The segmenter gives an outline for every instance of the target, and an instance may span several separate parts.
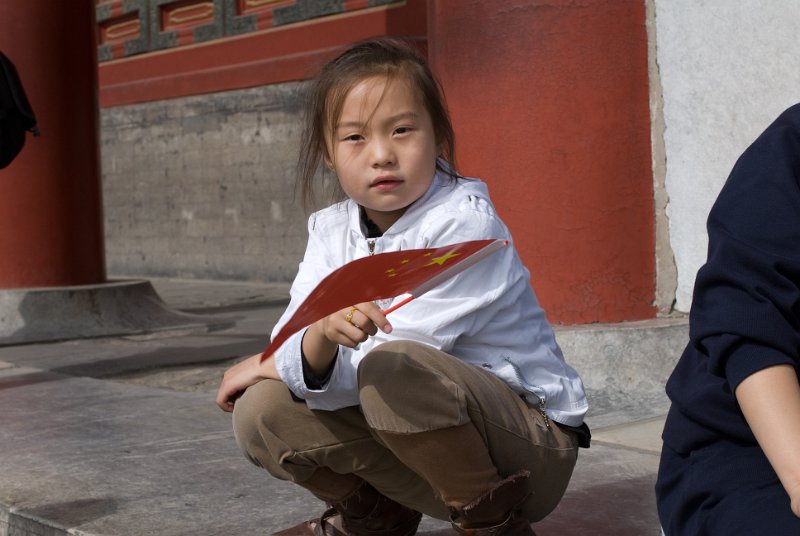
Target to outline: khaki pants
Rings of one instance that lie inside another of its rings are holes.
[[[531,494],[522,507],[522,513],[532,522],[540,520],[553,510],[563,495],[577,459],[577,442],[572,432],[566,432],[553,422],[548,428],[538,410],[530,408],[503,382],[490,373],[428,346],[406,341],[396,341],[377,346],[359,365],[359,393],[361,405],[333,411],[310,410],[305,403],[294,400],[283,382],[264,380],[250,387],[236,403],[234,413],[234,431],[239,446],[251,461],[278,478],[295,482],[323,498],[330,494],[331,476],[341,479],[341,496],[351,489],[354,475],[368,482],[386,496],[406,506],[438,519],[449,519],[441,488],[434,491],[425,475],[426,453],[413,452],[413,442],[403,441],[405,452],[392,452],[386,439],[394,434],[418,434],[471,424],[477,431],[475,444],[440,445],[445,452],[453,453],[451,467],[439,465],[434,470],[453,476],[453,485],[475,473],[457,462],[459,449],[470,452],[488,449],[487,463],[503,478],[523,469],[531,471],[529,486]],[[417,456],[416,473],[399,460]],[[462,482],[466,486],[476,486],[474,482]],[[480,489],[488,490],[488,483]]]

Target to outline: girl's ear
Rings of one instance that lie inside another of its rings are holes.
[[[334,164],[333,159],[331,155],[333,154],[333,149],[332,144],[333,142],[329,137],[326,141],[323,152],[323,160],[326,167],[332,171],[334,170]]]

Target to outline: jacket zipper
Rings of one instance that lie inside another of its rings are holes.
[[[510,364],[521,386],[528,392],[538,399],[538,410],[542,416],[545,426],[550,430],[550,421],[546,413],[546,393],[543,388],[530,383],[524,378],[518,365],[512,361],[510,357],[504,357],[503,359]]]
[[[386,299],[381,299],[373,301],[377,306],[384,310],[388,308],[392,303],[394,298],[390,298]],[[375,252],[376,239],[367,239],[368,248],[368,252],[369,256],[374,256]]]

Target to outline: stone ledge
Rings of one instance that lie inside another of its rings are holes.
[[[230,320],[209,316],[183,313],[172,309],[163,302],[147,280],[119,280],[101,284],[45,288],[0,289],[0,346],[72,339],[114,336],[180,328],[198,328],[222,327],[230,324]]]
[[[592,427],[602,427],[649,418],[666,413],[669,403],[663,388],[688,341],[688,318],[660,318],[643,321],[559,327],[555,329],[556,337],[568,363],[578,371],[586,385],[590,408],[587,420]]]
[[[0,536],[90,536],[88,534],[78,530],[71,530],[12,507],[0,503]]]

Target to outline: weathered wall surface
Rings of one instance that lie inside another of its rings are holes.
[[[108,271],[117,275],[160,276],[288,281],[293,278],[306,244],[306,216],[294,199],[293,180],[300,130],[302,84],[290,83],[259,88],[110,108],[102,111],[102,160]]]
[[[666,158],[666,188],[669,199],[666,212],[669,222],[670,241],[678,272],[676,310],[689,311],[696,272],[705,260],[707,243],[705,222],[712,204],[739,155],[781,111],[800,100],[800,56],[797,52],[800,32],[800,3],[790,0],[771,0],[760,2],[744,0],[655,0],[658,66],[663,101],[664,143]]]
[[[493,200],[513,235],[521,257],[531,270],[533,286],[551,321],[568,324],[628,321],[655,317],[655,284],[653,194],[648,93],[648,54],[644,1],[634,0],[617,1],[541,2],[526,0],[463,0],[459,2],[433,2],[429,24],[429,54],[444,86],[456,131],[458,163],[462,172],[479,176],[489,184]]]

